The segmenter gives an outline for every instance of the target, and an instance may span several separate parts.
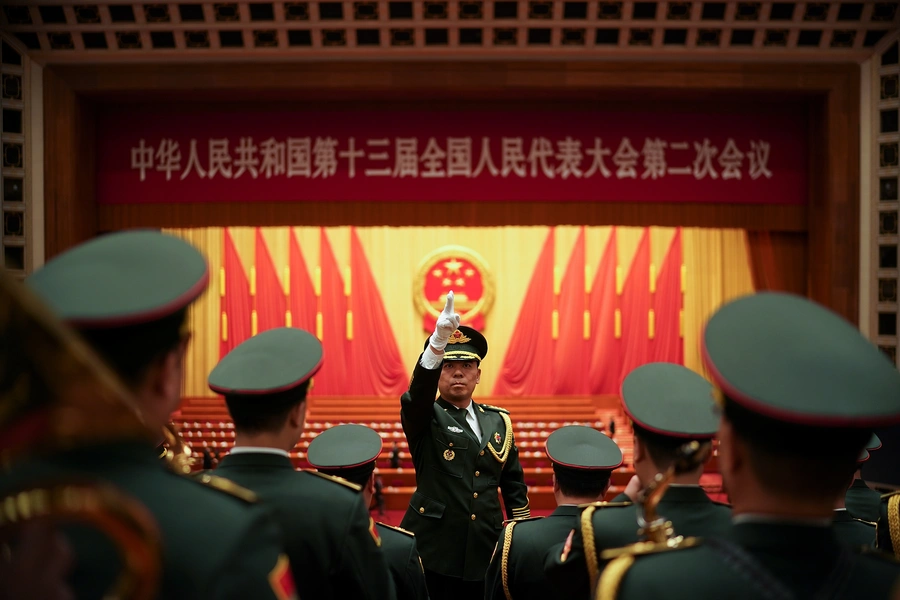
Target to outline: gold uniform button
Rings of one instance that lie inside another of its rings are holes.
[[[419,511],[420,513],[424,513],[425,511],[424,507],[420,507]]]
[[[474,514],[471,515],[471,520],[476,520],[476,515]]]
[[[449,444],[449,447],[453,447],[453,443],[451,441]]]
[[[478,471],[476,471],[475,474],[476,477],[479,477],[480,476],[480,472]]]
[[[484,455],[484,450],[480,451],[479,455],[482,456]]]
[[[478,493],[476,492],[477,493],[473,493],[473,498],[477,499],[478,497]]]

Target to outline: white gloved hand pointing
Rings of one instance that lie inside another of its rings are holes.
[[[447,295],[446,303],[436,322],[435,330],[430,339],[430,346],[438,353],[442,353],[447,344],[450,337],[459,326],[460,322],[460,316],[454,312],[454,295],[451,290]]]

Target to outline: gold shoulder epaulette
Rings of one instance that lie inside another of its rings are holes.
[[[900,495],[900,490],[897,490],[883,494],[880,496],[881,500],[884,500],[891,497],[896,495]]]
[[[623,555],[640,556],[691,548],[699,545],[703,542],[701,538],[687,537],[674,544],[670,543],[659,543],[647,541],[635,543],[624,547],[605,550],[600,555],[602,560],[611,560]]]
[[[254,503],[258,501],[258,497],[254,492],[235,483],[228,479],[204,473],[194,479],[209,487],[223,492],[238,498],[248,503]]]
[[[382,522],[378,522],[377,524],[383,527],[393,530],[411,537],[415,537],[415,533],[402,528],[401,527],[389,525]]]
[[[533,520],[537,520],[545,518],[542,516],[530,516],[528,517],[521,517],[510,519],[504,520],[503,523],[504,526],[512,522],[519,523]]]
[[[509,410],[506,409],[501,407],[485,404],[481,404],[480,406],[485,408],[488,409],[504,413],[509,414]]]
[[[315,470],[306,470],[304,471],[330,481],[340,484],[349,488],[356,492],[360,492],[363,488],[359,485],[351,482],[343,478],[321,473]]]
[[[632,506],[634,502],[614,502],[599,501],[591,503],[583,504],[578,505],[578,508],[585,508],[593,506],[598,508],[619,507],[623,507]]]

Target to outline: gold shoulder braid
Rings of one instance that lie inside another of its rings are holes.
[[[596,590],[595,600],[615,600],[618,594],[619,589],[626,573],[634,563],[634,556],[629,554],[624,554],[610,562],[604,570]]]
[[[511,420],[507,413],[503,412],[499,412],[506,429],[503,443],[500,452],[496,451],[490,443],[486,446],[497,462],[503,464],[507,461],[512,444],[513,436],[513,432]]]
[[[888,498],[887,508],[888,514],[888,522],[890,537],[893,549],[894,556],[900,559],[900,494],[896,494]]]
[[[591,589],[594,589],[599,575],[599,568],[592,522],[592,516],[597,507],[595,506],[588,506],[582,513],[580,519],[580,523],[586,563],[590,580]]]
[[[505,596],[507,600],[512,600],[511,594],[509,589],[508,580],[508,567],[509,553],[511,548],[513,529],[517,522],[510,522],[505,531],[504,535],[503,548],[501,556],[501,563],[502,583]]]

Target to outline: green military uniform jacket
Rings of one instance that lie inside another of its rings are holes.
[[[215,473],[257,493],[262,501],[272,508],[280,525],[300,598],[332,598],[337,600],[346,598],[380,600],[394,597],[393,585],[374,525],[357,487],[340,479],[313,472],[296,471],[289,457],[272,453],[249,452],[228,455],[222,459]]]
[[[595,578],[603,565],[600,555],[603,550],[622,547],[639,541],[637,520],[641,507],[628,501],[595,505],[589,505],[573,523],[575,530],[570,549],[564,553],[565,535],[547,556],[546,570],[548,576],[556,586],[572,596],[585,597],[589,594],[592,574]],[[731,509],[726,505],[713,502],[700,486],[686,485],[673,485],[666,490],[658,505],[657,513],[672,522],[676,535],[701,537],[722,534],[731,527]],[[590,518],[590,536],[594,550],[591,554],[589,565],[585,547],[585,518]]]
[[[128,441],[80,448],[42,459],[19,464],[3,474],[0,495],[27,485],[44,485],[74,477],[111,484],[146,507],[156,521],[162,541],[162,568],[157,597],[164,600],[208,598],[238,600],[252,598],[284,600],[284,596],[275,594],[270,574],[277,585],[283,582],[278,568],[288,571],[277,527],[269,512],[260,504],[251,502],[252,494],[243,491],[243,499],[171,471],[150,445]],[[83,527],[65,528],[75,558],[70,583],[76,598],[102,598],[118,575],[121,562],[109,539],[94,529]],[[238,488],[225,481],[221,488]]]
[[[610,561],[599,581],[596,596],[597,600],[644,600],[650,598],[684,599],[709,598],[727,598],[731,600],[789,599],[850,600],[886,600],[900,577],[900,564],[877,552],[849,548],[839,541],[832,527],[770,522],[736,523],[725,538],[708,538],[699,542],[697,546],[632,557],[627,555]]]
[[[855,478],[845,496],[845,506],[852,516],[868,521],[875,522],[878,520],[878,516],[881,494],[867,486],[864,480]]]
[[[375,523],[382,542],[382,548],[392,577],[395,585],[397,600],[428,600],[428,595],[423,566],[418,553],[414,534],[400,528],[394,527],[381,523]]]
[[[505,600],[510,597],[516,600],[524,599],[547,600],[555,598],[566,598],[544,576],[544,562],[548,549],[561,539],[565,539],[581,509],[573,505],[557,506],[552,515],[542,518],[508,522],[502,533],[486,576],[485,600]]]
[[[409,389],[401,398],[401,418],[416,471],[417,485],[401,524],[403,528],[414,532],[425,568],[445,576],[460,577],[468,581],[482,581],[503,523],[503,517],[497,491],[499,486],[509,518],[529,516],[527,491],[508,415],[504,409],[475,404],[476,414],[484,439],[480,444],[473,435],[466,432],[464,413],[442,399],[435,400],[441,369],[426,369],[417,363]]]
[[[835,510],[833,524],[835,534],[840,541],[851,546],[874,546],[876,530],[875,523],[856,518],[846,510]]]

